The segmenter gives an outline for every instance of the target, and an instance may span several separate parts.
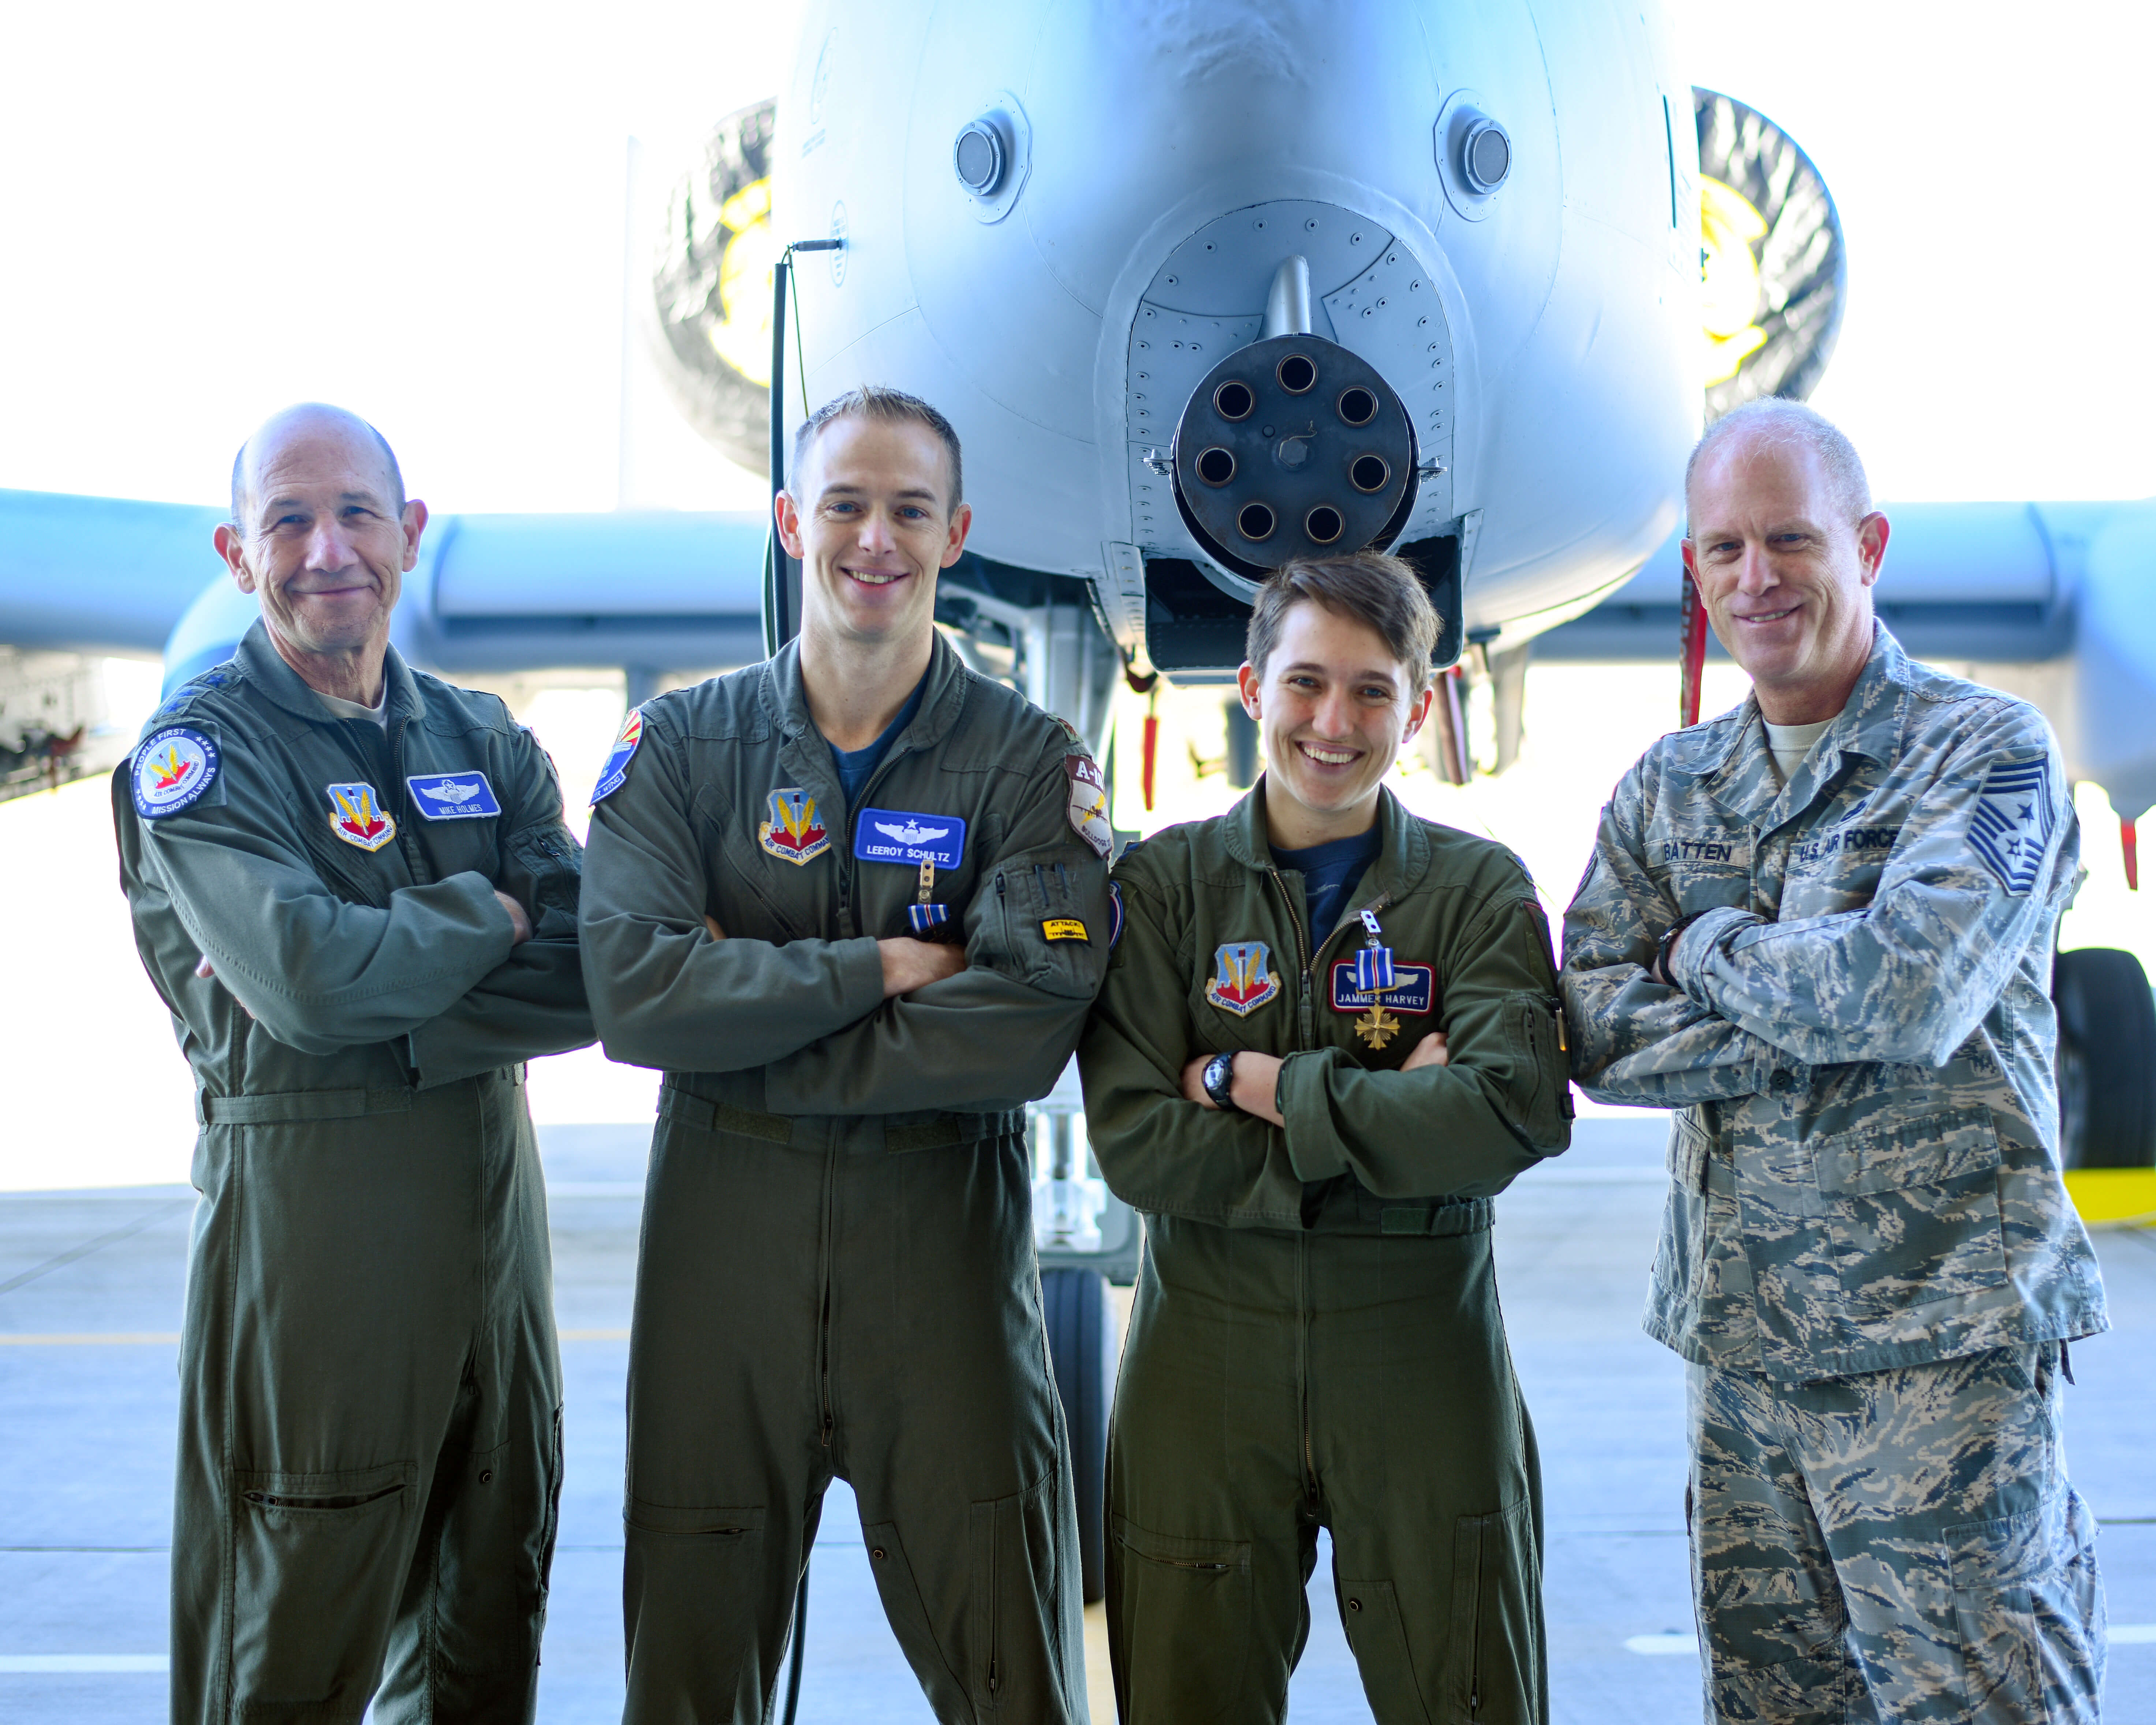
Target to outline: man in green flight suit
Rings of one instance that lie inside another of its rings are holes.
[[[198,1082],[197,1212],[186,1296],[172,1565],[172,1713],[176,1725],[247,1721],[389,1722],[495,1722],[531,1718],[560,1477],[560,1393],[544,1198],[521,1063],[592,1040],[575,937],[579,862],[550,761],[499,701],[411,670],[388,644],[390,618],[427,520],[378,432],[342,410],[305,405],[273,417],[241,449],[218,550],[263,613],[232,659],[187,681],[155,715],[112,786],[123,882],[144,961]]]
[[[797,1585],[830,1479],[850,1481],[886,1615],[939,1719],[1077,1722],[1086,1718],[1076,1529],[1063,1421],[1050,1366],[1030,1220],[1024,1103],[1046,1092],[1071,1055],[1109,942],[1106,817],[1100,773],[1066,726],[966,668],[932,627],[937,574],[960,557],[969,524],[955,433],[925,402],[871,388],[829,403],[802,428],[777,528],[803,567],[802,635],[769,661],[659,697],[632,713],[597,788],[582,920],[595,1019],[612,1058],[665,1070],[648,1189],[631,1352],[624,1581],[629,1722],[767,1718]]]
[[[1107,1624],[1124,1725],[1186,1720],[1279,1721],[1308,1628],[1305,1594],[1320,1526],[1331,1528],[1341,1615],[1378,1720],[1542,1721],[1548,1709],[1540,1585],[1541,1486],[1532,1430],[1509,1360],[1491,1258],[1491,1199],[1522,1170],[1568,1147],[1570,1114],[1548,926],[1524,867],[1502,846],[1409,815],[1380,782],[1429,712],[1437,617],[1408,565],[1364,552],[1288,563],[1260,589],[1239,680],[1244,707],[1261,725],[1267,773],[1229,814],[1164,832],[1124,853],[1114,875],[1124,922],[1081,1055],[1091,1147],[1109,1184],[1145,1216],[1147,1243],[1111,1423]]]

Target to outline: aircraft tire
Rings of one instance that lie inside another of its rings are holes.
[[[2058,1076],[2061,1114],[2061,1161],[2065,1168],[2133,1168],[2156,1165],[2156,1007],[2146,973],[2133,952],[2092,947],[2056,954],[2051,989],[2060,1020]]]
[[[1044,1307],[1057,1388],[1062,1403],[1071,1450],[1085,1603],[1094,1604],[1105,1596],[1105,1485],[1107,1425],[1115,1373],[1114,1326],[1106,1278],[1096,1270],[1059,1267],[1042,1271]]]

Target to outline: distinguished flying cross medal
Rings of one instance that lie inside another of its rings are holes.
[[[817,819],[814,798],[800,788],[783,788],[773,790],[768,796],[770,819],[758,827],[758,843],[767,853],[802,866],[829,850],[831,842],[826,827]]]
[[[1373,910],[1366,907],[1358,912],[1365,931],[1365,945],[1353,955],[1356,991],[1380,998],[1396,986],[1392,950],[1382,943],[1382,930]],[[1400,1028],[1399,1020],[1389,1015],[1382,998],[1373,999],[1368,1012],[1356,1021],[1355,1031],[1374,1050],[1382,1050]]]

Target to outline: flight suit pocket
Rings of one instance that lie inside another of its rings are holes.
[[[2106,1608],[2094,1549],[2094,1519],[2076,1491],[2066,1486],[2046,1507],[2021,1515],[1948,1527],[1944,1537],[1952,1576],[1956,1627],[1962,1648],[1964,1717],[1974,1725],[2020,1725],[2029,1720],[2094,1721],[2104,1666]]]
[[[1050,1717],[1059,1711],[1062,1659],[1060,1588],[1065,1567],[1075,1581],[1076,1553],[1070,1550],[1067,1566],[1059,1562],[1060,1466],[1055,1466],[1027,1491],[1005,1498],[973,1502],[970,1507],[970,1542],[974,1594],[970,1673],[976,1709],[993,1712],[1009,1707],[1019,1719]]]
[[[1452,1656],[1447,1665],[1451,1717],[1491,1725],[1529,1725],[1539,1717],[1536,1703],[1540,1665],[1539,1561],[1534,1543],[1529,1500],[1490,1514],[1459,1517],[1455,1524],[1452,1609]]]
[[[1250,1542],[1167,1535],[1152,1532],[1118,1515],[1111,1517],[1113,1578],[1111,1596],[1127,1674],[1122,1681],[1144,1692],[1156,1717],[1181,1721],[1240,1715],[1248,1674],[1254,1612],[1251,1548]]]
[[[1810,1147],[1814,1186],[1845,1306],[1858,1321],[1887,1317],[1919,1305],[1968,1296],[2008,1281],[1999,1188],[2002,1151],[1989,1110],[1979,1106],[1946,1111],[1900,1126],[1816,1140]]]
[[[1090,901],[1097,896],[1105,905],[1106,893],[1088,893],[1082,870],[1097,873],[1098,866],[1089,853],[1078,861],[1068,845],[1057,845],[1019,854],[998,862],[993,879],[993,911],[982,923],[971,960],[1046,993],[1067,999],[1090,999],[1096,993],[1106,964],[1111,928]]]
[[[528,827],[511,836],[505,846],[503,889],[525,904],[531,911],[535,938],[570,939],[575,935],[580,895],[582,855],[572,836],[558,824]]]
[[[743,1717],[744,1656],[751,1653],[766,1594],[762,1506],[678,1506],[657,1503],[630,1496],[624,1508],[624,1602],[629,1636],[627,1717]]]
[[[233,1700],[242,1718],[287,1725],[357,1719],[377,1679],[403,1584],[419,1500],[414,1463],[397,1462],[365,1469],[311,1473],[235,1471],[230,1479],[234,1578],[228,1623]]]
[[[1563,1150],[1568,1142],[1568,1122],[1573,1114],[1568,1055],[1561,1048],[1561,1006],[1553,999],[1516,993],[1507,999],[1505,1017],[1507,1036],[1520,1060],[1522,1081],[1516,1090],[1518,1124],[1534,1148],[1546,1151]]]
[[[1342,1580],[1338,1584],[1343,1625],[1373,1712],[1385,1721],[1430,1718],[1415,1672],[1393,1584],[1389,1580]]]

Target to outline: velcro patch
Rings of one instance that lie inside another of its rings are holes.
[[[854,855],[856,860],[916,865],[926,860],[945,870],[960,866],[967,824],[958,817],[870,808],[862,809],[856,823]]]
[[[429,820],[473,819],[501,816],[501,808],[484,772],[474,770],[411,776],[406,781],[413,796],[413,807],[422,818]]]
[[[1081,919],[1067,917],[1044,918],[1041,926],[1044,937],[1050,941],[1075,939],[1090,945],[1090,937],[1085,923]]]
[[[589,802],[594,805],[619,789],[625,782],[629,768],[640,742],[643,723],[641,706],[629,711],[621,731],[602,768]]]
[[[1072,753],[1065,757],[1069,795],[1067,815],[1074,831],[1105,861],[1112,853],[1114,834],[1109,813],[1107,788],[1101,768],[1087,754]]]
[[[1996,762],[1989,769],[1979,794],[1969,834],[1971,848],[2010,896],[2025,896],[2033,891],[2055,826],[2049,757],[2042,756],[2027,761]]]
[[[398,829],[393,817],[382,806],[381,800],[372,784],[363,782],[330,783],[325,788],[331,804],[329,820],[333,832],[342,841],[370,853],[380,850],[395,838]]]
[[[1359,1013],[1379,1005],[1394,1012],[1425,1015],[1434,1009],[1435,978],[1433,966],[1397,963],[1393,965],[1394,986],[1381,992],[1358,988],[1355,962],[1352,958],[1335,961],[1331,972],[1332,1009],[1339,1013]]]
[[[175,814],[198,802],[217,780],[222,762],[218,744],[208,733],[192,727],[181,726],[161,730],[138,747],[133,757],[131,777],[131,798],[140,817],[154,819]]]

